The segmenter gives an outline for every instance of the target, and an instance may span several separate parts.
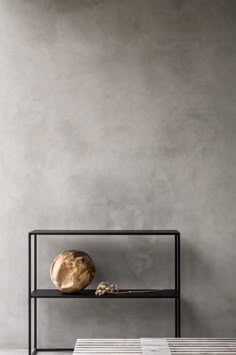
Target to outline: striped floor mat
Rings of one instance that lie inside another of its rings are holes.
[[[216,355],[232,354],[236,355],[236,339],[216,338],[217,339],[209,338],[208,339],[202,338],[190,339],[192,338],[182,338],[178,339],[174,338],[142,338],[140,339],[77,339],[73,355],[92,355],[96,354],[113,355],[177,355],[185,355],[190,354],[197,355],[218,354]]]

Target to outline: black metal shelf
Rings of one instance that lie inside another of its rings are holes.
[[[77,293],[64,293],[58,290],[50,289],[38,289],[31,292],[31,298],[57,298],[61,299],[74,298],[90,298],[97,299],[124,298],[128,299],[137,298],[178,298],[178,293],[176,290],[172,289],[155,290],[139,289],[127,290],[129,289],[121,289],[120,292],[128,292],[123,294],[119,293],[106,294],[101,296],[95,295],[95,289],[86,289],[81,291]]]
[[[28,233],[34,235],[86,235],[170,235],[175,236],[176,234],[180,234],[178,230],[34,230]]]
[[[174,299],[175,303],[175,337],[180,337],[181,324],[180,317],[180,303],[181,299],[180,286],[180,232],[177,230],[34,230],[28,233],[28,355],[34,355],[39,351],[45,352],[52,351],[72,351],[72,348],[68,348],[64,349],[60,348],[39,348],[37,344],[37,303],[38,299],[83,299],[87,298],[92,299],[162,299]],[[164,289],[154,290],[148,289],[120,290],[128,293],[122,294],[118,293],[108,294],[100,296],[95,296],[95,289],[86,289],[79,292],[70,294],[64,293],[56,289],[39,289],[37,286],[37,268],[38,264],[37,255],[37,238],[45,235],[49,236],[64,235],[120,235],[139,235],[174,236],[175,266],[174,272],[175,276],[175,284],[173,289]],[[32,330],[32,315],[34,316],[33,329],[33,333]],[[33,259],[32,256],[32,238],[33,240]],[[33,273],[32,270],[32,260],[33,262]],[[33,302],[33,310],[32,307],[32,300]],[[32,340],[32,334],[33,336],[33,343]]]

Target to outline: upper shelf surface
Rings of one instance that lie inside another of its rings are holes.
[[[176,235],[181,233],[177,230],[34,230],[30,232],[29,233],[29,234],[46,235]]]

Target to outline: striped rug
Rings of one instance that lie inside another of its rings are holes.
[[[230,354],[236,354],[236,339],[216,338],[198,338],[194,339],[188,338],[182,338],[178,339],[174,338],[142,338],[138,339],[77,339],[73,355],[92,355],[96,354],[113,355],[177,355],[185,355],[189,354],[198,355],[215,354],[219,355]]]

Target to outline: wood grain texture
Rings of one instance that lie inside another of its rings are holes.
[[[66,250],[59,254],[54,260],[51,266],[50,271],[50,276],[53,283],[57,288],[63,292],[68,293],[78,292],[88,286],[93,279],[95,272],[95,267],[93,261],[90,256],[86,253],[82,251],[74,250]]]

